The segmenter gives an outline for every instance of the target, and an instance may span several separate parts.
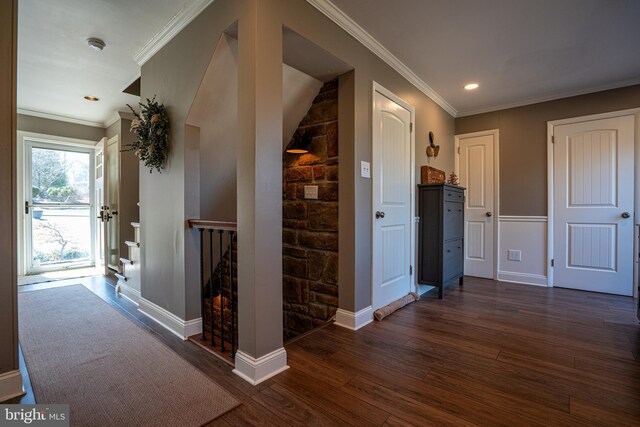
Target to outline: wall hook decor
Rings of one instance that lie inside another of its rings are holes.
[[[433,132],[429,132],[429,146],[427,146],[426,151],[427,157],[437,157],[439,152],[440,146],[434,144],[434,137]]]

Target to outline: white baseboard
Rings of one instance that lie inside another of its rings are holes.
[[[140,296],[138,310],[158,323],[183,340],[187,340],[189,336],[195,335],[201,333],[202,329],[202,318],[185,321],[174,314],[159,306],[141,297]]]
[[[500,281],[516,283],[539,286],[548,286],[548,281],[547,276],[534,274],[522,273],[507,271],[498,271],[498,280]]]
[[[257,359],[241,351],[237,351],[235,358],[235,368],[232,372],[251,384],[256,385],[288,369],[286,352],[283,347],[266,355],[262,356]]]
[[[116,292],[129,300],[136,305],[139,306],[139,301],[141,297],[141,292],[129,286],[124,282],[118,281],[116,288]]]
[[[22,378],[21,374],[19,370],[16,370],[1,374],[0,375],[0,403],[16,397],[21,396],[25,393],[23,386]]]
[[[336,313],[336,319],[335,324],[342,327],[352,330],[357,330],[372,322],[373,320],[373,310],[371,305],[355,313],[347,311],[342,309],[338,309]]]

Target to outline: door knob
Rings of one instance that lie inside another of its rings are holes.
[[[621,216],[626,219],[630,217],[630,213],[628,212],[623,212]]]
[[[380,211],[376,211],[375,215],[376,219],[384,218],[385,217],[385,213]]]
[[[486,215],[487,217],[491,217],[492,216],[492,212],[487,212]]]

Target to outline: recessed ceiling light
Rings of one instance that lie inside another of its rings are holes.
[[[466,90],[474,90],[478,88],[479,86],[479,84],[477,83],[469,83],[464,86],[465,91]]]
[[[99,101],[99,98],[92,96],[84,96],[84,99],[90,101]]]
[[[106,45],[104,41],[98,38],[96,38],[92,37],[92,38],[87,39],[88,46],[92,49],[98,51],[102,51]]]

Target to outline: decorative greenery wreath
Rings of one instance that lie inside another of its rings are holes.
[[[163,104],[158,104],[154,97],[150,101],[147,97],[147,104],[139,103],[141,110],[139,115],[130,105],[127,105],[136,117],[132,122],[130,130],[136,134],[137,139],[130,144],[126,144],[124,151],[134,151],[134,153],[152,173],[154,168],[160,173],[165,166],[169,148],[169,121],[166,109]]]

